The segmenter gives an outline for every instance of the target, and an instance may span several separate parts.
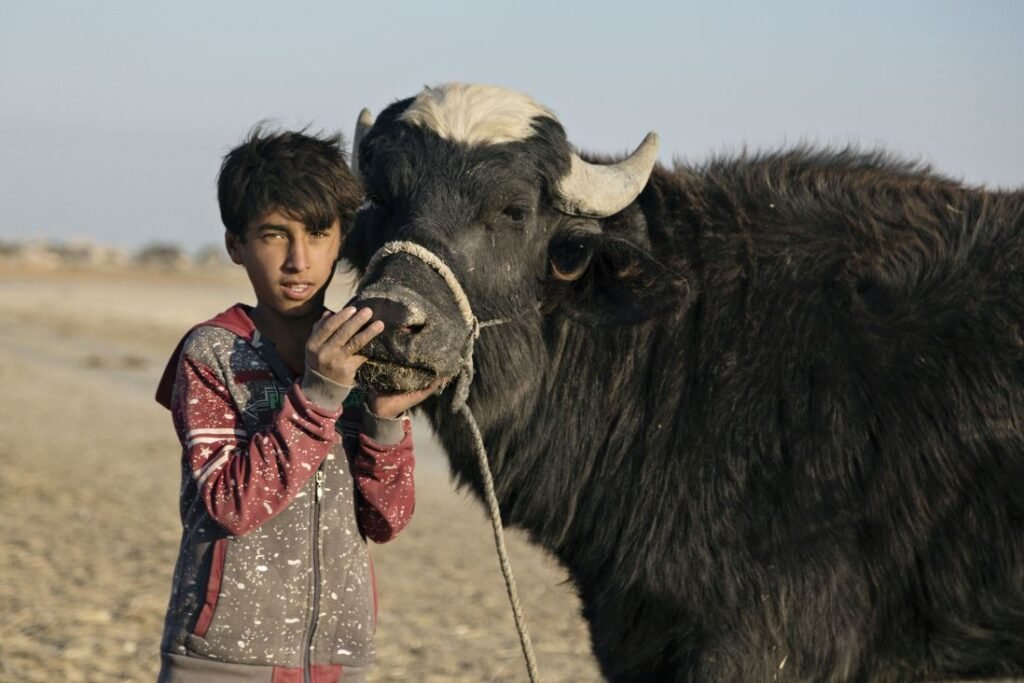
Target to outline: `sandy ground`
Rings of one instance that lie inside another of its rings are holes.
[[[179,450],[167,413],[151,399],[156,380],[176,341],[187,327],[239,301],[252,301],[247,284],[236,272],[191,282],[181,276],[132,273],[0,273],[0,681],[153,681],[157,670],[159,640],[179,534],[177,503]],[[528,680],[494,548],[490,527],[481,504],[452,489],[443,455],[424,423],[416,424],[418,505],[412,524],[396,542],[372,548],[381,596],[376,681],[472,682]],[[508,532],[509,553],[544,681],[598,681],[577,599],[558,565],[515,532]],[[332,305],[343,302],[347,289],[343,281],[332,286]]]

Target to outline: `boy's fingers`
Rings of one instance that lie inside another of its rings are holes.
[[[306,344],[316,347],[323,345],[334,333],[356,313],[355,307],[347,307],[335,314],[329,315],[327,311],[320,320],[315,323],[309,338]]]
[[[352,331],[346,328],[348,324],[339,328],[327,343],[330,344],[335,344],[346,349],[350,354],[354,354],[363,347],[372,339],[383,332],[385,326],[382,321],[374,321],[353,334]],[[358,317],[348,323],[357,322],[360,319]],[[360,326],[366,322],[363,319]]]
[[[349,357],[349,362],[353,364],[352,371],[356,370],[368,361],[368,357],[358,354],[354,354]]]
[[[347,343],[371,320],[373,313],[369,308],[362,308],[352,315],[333,331],[329,339],[325,342],[337,346],[343,345]]]

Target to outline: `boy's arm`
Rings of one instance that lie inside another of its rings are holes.
[[[359,446],[353,458],[353,471],[358,492],[357,501],[357,518],[360,528],[367,537],[378,543],[384,543],[395,537],[410,521],[415,505],[414,460],[410,422],[408,418],[390,419],[378,417],[366,407],[363,412],[362,428],[359,435]]]
[[[247,434],[222,375],[186,353],[181,358],[172,409],[175,426],[198,491],[211,517],[232,534],[240,535],[252,530],[286,507],[312,476],[338,439],[334,424],[340,412],[346,388],[318,377],[304,378],[302,388],[296,381],[283,398],[283,403],[266,429],[254,434]],[[310,401],[306,393],[316,395],[317,403]]]

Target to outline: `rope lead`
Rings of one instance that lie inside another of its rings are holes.
[[[529,676],[532,683],[539,683],[540,680],[532,645],[523,615],[516,584],[506,548],[499,506],[485,446],[478,425],[468,405],[469,393],[474,374],[473,359],[474,344],[479,335],[481,328],[501,324],[508,321],[499,319],[481,322],[473,314],[468,298],[451,269],[433,253],[421,245],[406,241],[395,241],[384,244],[367,263],[365,280],[379,262],[388,256],[399,253],[405,253],[420,259],[439,274],[445,281],[452,293],[469,332],[462,356],[462,368],[456,379],[452,407],[452,411],[462,415],[469,428],[482,476],[485,500],[490,516],[499,562],[505,582]]]

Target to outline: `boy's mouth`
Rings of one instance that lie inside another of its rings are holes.
[[[314,289],[313,284],[306,282],[293,282],[291,283],[282,283],[282,290],[285,296],[290,299],[301,300],[306,298],[311,294]]]

